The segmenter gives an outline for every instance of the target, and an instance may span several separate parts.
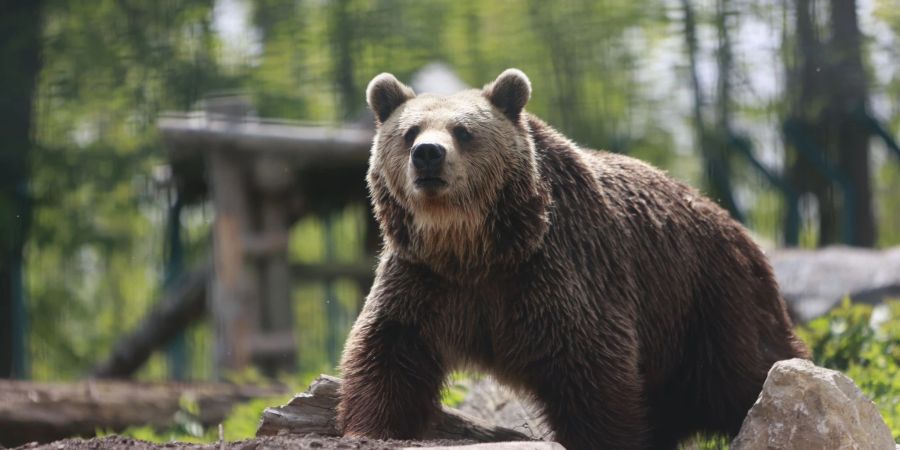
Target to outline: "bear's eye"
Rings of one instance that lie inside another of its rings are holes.
[[[466,142],[470,141],[473,137],[467,128],[463,126],[456,126],[453,130],[454,137],[461,142]]]
[[[412,142],[416,137],[419,133],[420,129],[418,126],[412,126],[406,131],[404,135],[404,139],[408,145]]]

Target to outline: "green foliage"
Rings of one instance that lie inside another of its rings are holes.
[[[848,298],[838,307],[825,316],[816,319],[798,329],[799,334],[810,347],[814,362],[818,365],[841,371],[854,380],[864,393],[877,404],[895,439],[900,441],[900,300],[891,301],[874,309],[868,305],[851,303]]]
[[[160,295],[164,223],[168,199],[153,182],[151,173],[167,160],[155,121],[164,110],[187,110],[206,95],[223,89],[249,92],[261,116],[320,121],[356,120],[365,108],[362,92],[374,73],[389,70],[405,80],[428,62],[445,61],[470,85],[478,87],[509,66],[527,71],[536,89],[528,107],[583,145],[629,153],[663,167],[679,178],[696,181],[703,177],[696,152],[683,142],[686,111],[679,109],[681,56],[680,18],[661,0],[586,2],[484,2],[476,0],[337,0],[328,2],[179,0],[70,2],[47,0],[44,10],[42,62],[34,105],[34,141],[31,170],[34,213],[26,255],[26,280],[33,379],[76,379],[108,354],[115,340],[134,327]],[[350,279],[296,285],[294,293],[300,368],[304,373],[333,371],[346,333],[364,294]],[[365,209],[357,205],[330,218],[306,217],[291,231],[290,256],[293,262],[353,261],[360,256]],[[873,184],[880,224],[880,246],[900,243],[897,195],[900,177],[896,164],[881,167]],[[763,181],[743,176],[738,187],[749,193],[751,228],[776,242],[783,206]],[[215,27],[216,9],[226,2],[249,6],[258,41],[239,49],[230,47]],[[211,210],[203,205],[184,211],[189,265],[206,258]],[[735,122],[766,126],[779,112],[779,98],[754,99],[746,92],[734,95]],[[188,330],[192,378],[210,377],[212,345],[208,323]],[[732,14],[742,20],[780,23],[780,9],[762,6],[747,9],[734,3]],[[876,15],[895,35],[900,32],[900,20],[891,0],[875,0]],[[166,358],[156,354],[139,375],[143,380],[167,377]],[[698,5],[700,27],[711,25],[712,10]],[[889,94],[900,93],[900,82],[891,79],[883,89]],[[804,242],[815,242],[815,229],[804,227]],[[897,134],[900,118],[897,114],[886,125]],[[756,67],[736,54],[736,67]],[[10,224],[0,216],[0,230]]]
[[[441,392],[441,404],[451,407],[458,407],[464,400],[468,393],[468,385],[467,380],[472,380],[476,378],[473,375],[460,372],[453,372],[448,379]]]
[[[44,10],[42,65],[35,102],[35,123],[31,189],[36,203],[27,254],[27,283],[33,379],[54,379],[79,377],[94,363],[107,355],[115,339],[137,323],[159,293],[166,200],[153,185],[149,174],[163,160],[155,120],[164,109],[188,109],[206,90],[225,87],[231,82],[217,67],[210,21],[211,0],[169,0],[150,2],[102,0],[76,3],[49,1]]]
[[[679,446],[681,450],[728,450],[730,442],[728,438],[720,436],[706,437],[701,435]]]

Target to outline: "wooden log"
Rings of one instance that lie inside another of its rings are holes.
[[[221,422],[236,403],[254,398],[282,395],[287,391],[282,387],[260,387],[213,383],[194,384],[178,383],[145,383],[102,380],[93,380],[76,383],[40,383],[0,380],[0,445],[15,446],[34,441],[47,442],[71,436],[93,436],[97,430],[120,431],[130,426],[150,425],[162,429],[175,425],[175,414],[184,400],[195,402],[199,408],[198,422],[205,426],[213,426]]]
[[[326,436],[340,436],[336,426],[336,408],[339,401],[340,379],[326,375],[322,375],[311,384],[307,391],[294,397],[288,404],[278,407],[267,408],[263,413],[256,436],[285,435],[305,435],[313,433]],[[512,429],[496,426],[448,407],[443,407],[433,424],[424,434],[423,439],[439,439],[472,440],[481,442],[526,441],[533,440],[526,435]]]
[[[140,323],[135,330],[121,339],[115,346],[109,358],[97,366],[92,372],[92,377],[101,378],[128,378],[143,365],[156,349],[164,345],[192,322],[203,317],[206,311],[205,307],[207,286],[210,269],[205,268],[188,274],[170,291]]]

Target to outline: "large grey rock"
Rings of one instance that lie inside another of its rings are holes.
[[[896,445],[888,428],[874,405],[849,378],[839,372],[818,367],[806,360],[792,359],[776,363],[770,371],[759,398],[749,412],[738,435],[731,445],[732,450],[793,449],[817,449],[894,450]]]
[[[768,253],[782,293],[793,311],[797,321],[804,322],[827,312],[840,302],[843,297],[850,296],[854,302],[877,304],[888,298],[900,298],[900,247],[880,250],[835,246],[817,250],[782,249]]]

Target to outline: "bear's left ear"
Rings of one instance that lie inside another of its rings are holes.
[[[371,80],[366,90],[367,102],[374,113],[379,124],[383,123],[388,119],[395,109],[411,98],[415,97],[414,91],[409,87],[400,82],[396,77],[388,73],[381,73]]]
[[[485,86],[483,90],[483,94],[493,105],[499,109],[512,120],[516,122],[519,118],[524,107],[530,98],[531,92],[531,83],[527,76],[521,71],[517,69],[512,68],[506,70],[502,73],[491,83]]]

